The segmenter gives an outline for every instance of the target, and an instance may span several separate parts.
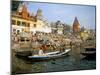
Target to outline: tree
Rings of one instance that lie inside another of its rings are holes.
[[[13,11],[17,11],[17,9],[20,3],[24,3],[21,1],[12,1],[11,6],[12,4],[11,9]]]

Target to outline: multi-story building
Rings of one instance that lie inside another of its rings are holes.
[[[71,32],[71,26],[65,23],[60,22],[62,21],[58,21],[56,22],[52,22],[51,25],[52,33],[60,34],[64,34],[65,35]]]
[[[17,10],[16,11],[12,11],[11,19],[12,21],[11,20],[12,24],[12,31],[17,33],[20,32],[31,32],[35,33],[37,31],[45,32],[44,28],[45,26],[45,24],[43,20],[42,11],[41,9],[38,9],[36,15],[34,15],[34,11],[32,14],[29,13],[25,4],[19,4],[19,6]]]
[[[62,21],[58,21],[54,23],[51,23],[51,25],[52,33],[63,34],[63,23],[60,22]]]

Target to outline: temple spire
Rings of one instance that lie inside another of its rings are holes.
[[[23,5],[24,4],[20,3],[17,10],[19,13],[22,12],[23,6]]]
[[[38,20],[39,18],[41,20],[43,18],[42,14],[42,10],[39,8],[38,8],[36,16]]]
[[[79,32],[80,30],[80,25],[78,20],[76,16],[73,23],[73,32]]]

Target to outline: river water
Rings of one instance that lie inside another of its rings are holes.
[[[15,73],[19,74],[28,73],[40,73],[49,72],[53,72],[68,71],[83,70],[97,69],[96,68],[96,59],[91,59],[91,60],[83,58],[84,56],[81,55],[80,52],[81,49],[76,47],[74,48],[72,48],[72,50],[69,54],[68,56],[60,58],[53,60],[43,61],[37,62],[33,62],[29,63],[29,62],[19,58],[18,59],[15,55],[14,57],[14,61],[12,62],[13,66],[12,64],[12,70],[13,74]]]

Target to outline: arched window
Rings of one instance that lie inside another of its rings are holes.
[[[21,23],[20,21],[17,21],[17,22],[18,27]]]
[[[36,24],[34,24],[34,27],[36,27]]]

